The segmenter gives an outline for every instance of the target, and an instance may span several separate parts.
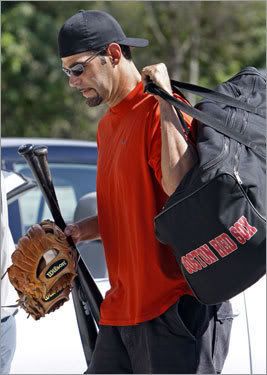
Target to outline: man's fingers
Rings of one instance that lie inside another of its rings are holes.
[[[150,74],[151,74],[149,70],[150,69],[144,68],[143,68],[141,72],[141,76],[144,86],[150,81],[152,80]]]
[[[78,226],[74,224],[71,224],[67,225],[64,231],[65,235],[67,236],[71,236],[73,240],[75,243],[79,240],[80,232]]]
[[[70,224],[68,225],[67,225],[64,231],[65,235],[67,236],[71,236],[73,232],[73,226],[74,225]]]
[[[166,91],[170,93],[172,92],[171,89],[170,81],[166,65],[162,63],[158,64],[144,67],[141,72],[141,75],[144,86],[145,85],[150,81],[154,82],[156,84],[162,88]]]

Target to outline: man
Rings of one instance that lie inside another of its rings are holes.
[[[101,238],[104,246],[111,287],[107,293],[101,307],[100,329],[95,349],[89,369],[89,373],[220,373],[228,348],[231,320],[225,318],[231,316],[231,309],[228,302],[218,306],[206,306],[199,303],[193,296],[178,267],[171,250],[157,241],[154,233],[153,218],[161,209],[168,196],[173,193],[180,182],[197,160],[193,150],[188,146],[180,126],[179,120],[173,107],[160,98],[144,93],[144,87],[149,78],[168,92],[172,93],[166,65],[160,64],[145,67],[140,75],[132,60],[130,47],[145,47],[148,43],[147,39],[127,38],[117,21],[107,13],[96,11],[80,11],[66,21],[60,30],[58,40],[63,70],[69,78],[69,86],[80,91],[90,108],[105,103],[109,108],[99,123],[97,136],[98,152],[97,195],[98,215],[67,226],[66,234],[71,235],[76,243],[83,240]],[[224,315],[224,321],[218,322],[217,317],[221,310]],[[185,120],[190,124],[190,120],[185,114]]]
[[[17,295],[14,289],[9,282],[8,275],[5,273],[8,267],[11,263],[11,253],[14,251],[15,247],[10,231],[8,223],[8,217],[6,191],[4,181],[4,177],[1,171],[1,241],[1,314],[1,343],[0,341],[1,348],[0,352],[1,356],[0,374],[9,374],[12,360],[15,352],[16,344],[16,322],[14,317],[18,310],[13,307],[8,307],[16,302]]]

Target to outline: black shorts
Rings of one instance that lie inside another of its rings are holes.
[[[186,295],[181,298],[163,314],[155,319],[132,326],[101,326],[92,359],[87,373],[134,373],[151,374],[162,373],[191,374],[195,373],[208,374],[215,374],[221,372],[228,351],[231,327],[233,316],[231,306],[228,301],[218,305],[211,306],[203,305],[192,296]]]

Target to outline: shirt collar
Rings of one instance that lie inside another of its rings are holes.
[[[142,96],[144,96],[143,85],[142,81],[140,81],[132,91],[123,99],[116,105],[112,107],[109,109],[110,113],[115,114],[122,114],[126,111],[130,111],[134,107],[136,103],[138,103]]]

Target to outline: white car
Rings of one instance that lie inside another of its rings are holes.
[[[27,314],[21,309],[16,317],[17,327],[17,346],[11,369],[11,374],[82,374],[87,368],[79,333],[72,299],[59,309],[36,322],[31,317],[27,319]],[[251,287],[231,300],[235,317],[233,321],[229,352],[223,370],[223,374],[266,374],[266,279],[264,277]],[[93,273],[97,284],[103,296],[109,287],[105,263],[102,255],[98,257],[98,251],[102,245],[98,243],[83,243],[79,249],[85,261],[92,266],[95,261],[95,269]],[[7,183],[9,203],[20,200],[27,191],[37,188],[32,180],[12,172],[3,172]],[[87,201],[91,204],[95,195],[91,193],[80,199],[75,212],[77,217],[83,216],[82,208]],[[87,259],[88,251],[84,252],[84,247],[96,246],[93,258]]]

